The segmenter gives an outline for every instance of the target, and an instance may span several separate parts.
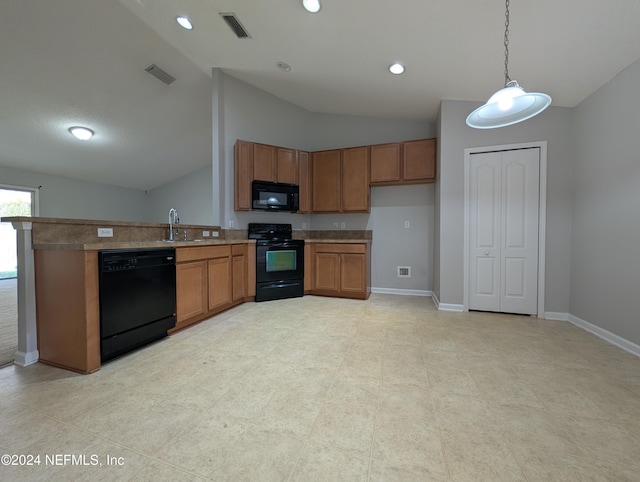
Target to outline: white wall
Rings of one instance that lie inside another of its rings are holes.
[[[83,219],[134,221],[146,220],[146,194],[142,191],[71,179],[63,177],[4,167],[0,167],[0,184],[5,184],[36,188],[41,185],[39,192],[40,212],[40,217],[51,217]]]
[[[216,202],[213,198],[212,173],[212,166],[194,172],[149,192],[146,201],[146,207],[147,213],[144,220],[151,222],[168,223],[168,210],[174,208],[178,210],[181,223],[188,224],[213,225],[213,207]]]
[[[571,134],[572,109],[567,108],[551,107],[538,116],[519,124],[499,129],[485,130],[472,129],[465,124],[466,116],[481,104],[475,102],[444,100],[441,105],[440,118],[440,146],[438,200],[439,237],[436,250],[439,254],[439,277],[436,291],[441,303],[463,305],[464,181],[464,148],[510,144],[547,140],[548,144],[546,251],[546,274],[545,311],[569,313],[571,270],[570,264],[572,207],[573,157]]]
[[[309,121],[310,114],[305,110],[236,79],[218,71],[214,77],[214,98],[218,97],[222,115],[214,119],[214,130],[218,129],[220,146],[214,146],[214,152],[218,147],[222,153],[220,161],[219,171],[214,167],[213,183],[214,198],[220,199],[222,210],[221,225],[229,228],[229,221],[233,221],[236,228],[246,228],[249,222],[269,222],[288,223],[300,225],[303,215],[287,214],[281,213],[275,217],[272,213],[254,212],[234,212],[234,145],[237,139],[287,147],[306,151],[311,134],[306,127]]]
[[[638,146],[640,99],[637,88],[640,83],[640,61],[637,61],[593,94],[574,109],[575,161],[574,179],[571,292],[570,311],[572,315],[640,345],[640,318],[638,314],[638,295],[640,291],[640,158]]]
[[[373,231],[372,255],[372,286],[376,288],[428,291],[432,290],[433,214],[434,190],[432,185],[375,187],[371,189],[371,214],[315,214],[310,217],[313,229],[334,229],[334,222],[346,222],[346,229],[367,229]],[[393,119],[323,114],[313,114],[310,124],[313,136],[309,150],[313,151],[435,137],[435,128],[431,123]],[[397,278],[397,266],[412,266],[412,278]],[[404,229],[405,220],[410,221],[410,229]]]

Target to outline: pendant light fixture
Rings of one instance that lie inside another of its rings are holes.
[[[498,91],[490,97],[487,103],[472,112],[466,119],[466,124],[473,128],[482,129],[488,129],[502,127],[518,123],[530,118],[544,111],[551,103],[551,97],[543,93],[528,93],[524,91],[517,81],[511,79],[508,72],[509,44],[509,7],[510,1],[506,0],[504,45],[505,49],[505,87]]]
[[[94,135],[94,131],[86,127],[80,126],[73,126],[68,129],[70,133],[78,139],[85,141],[90,139]]]

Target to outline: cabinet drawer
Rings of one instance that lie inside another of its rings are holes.
[[[235,256],[242,255],[246,255],[247,253],[247,244],[233,244],[235,245],[231,245],[232,255]]]
[[[315,249],[316,253],[320,252],[329,253],[366,253],[366,245],[364,244],[344,243],[346,244],[336,243],[319,243],[315,245]]]
[[[231,245],[221,245],[217,246],[204,246],[194,247],[176,248],[176,262],[180,263],[181,262],[203,259],[210,259],[214,258],[227,257],[231,255]]]

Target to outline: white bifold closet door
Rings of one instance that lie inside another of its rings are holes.
[[[510,313],[537,314],[538,270],[538,233],[540,153],[538,148],[473,154],[470,161],[469,258],[469,309]]]

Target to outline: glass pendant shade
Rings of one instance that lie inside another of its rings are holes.
[[[68,129],[70,133],[80,140],[88,140],[94,135],[94,131],[88,128],[80,126],[74,126]]]
[[[551,97],[543,93],[527,93],[520,87],[516,81],[511,81],[503,88],[490,97],[487,103],[472,112],[466,119],[466,124],[473,128],[482,129],[498,128],[514,124],[530,118],[545,110],[551,103]]]

